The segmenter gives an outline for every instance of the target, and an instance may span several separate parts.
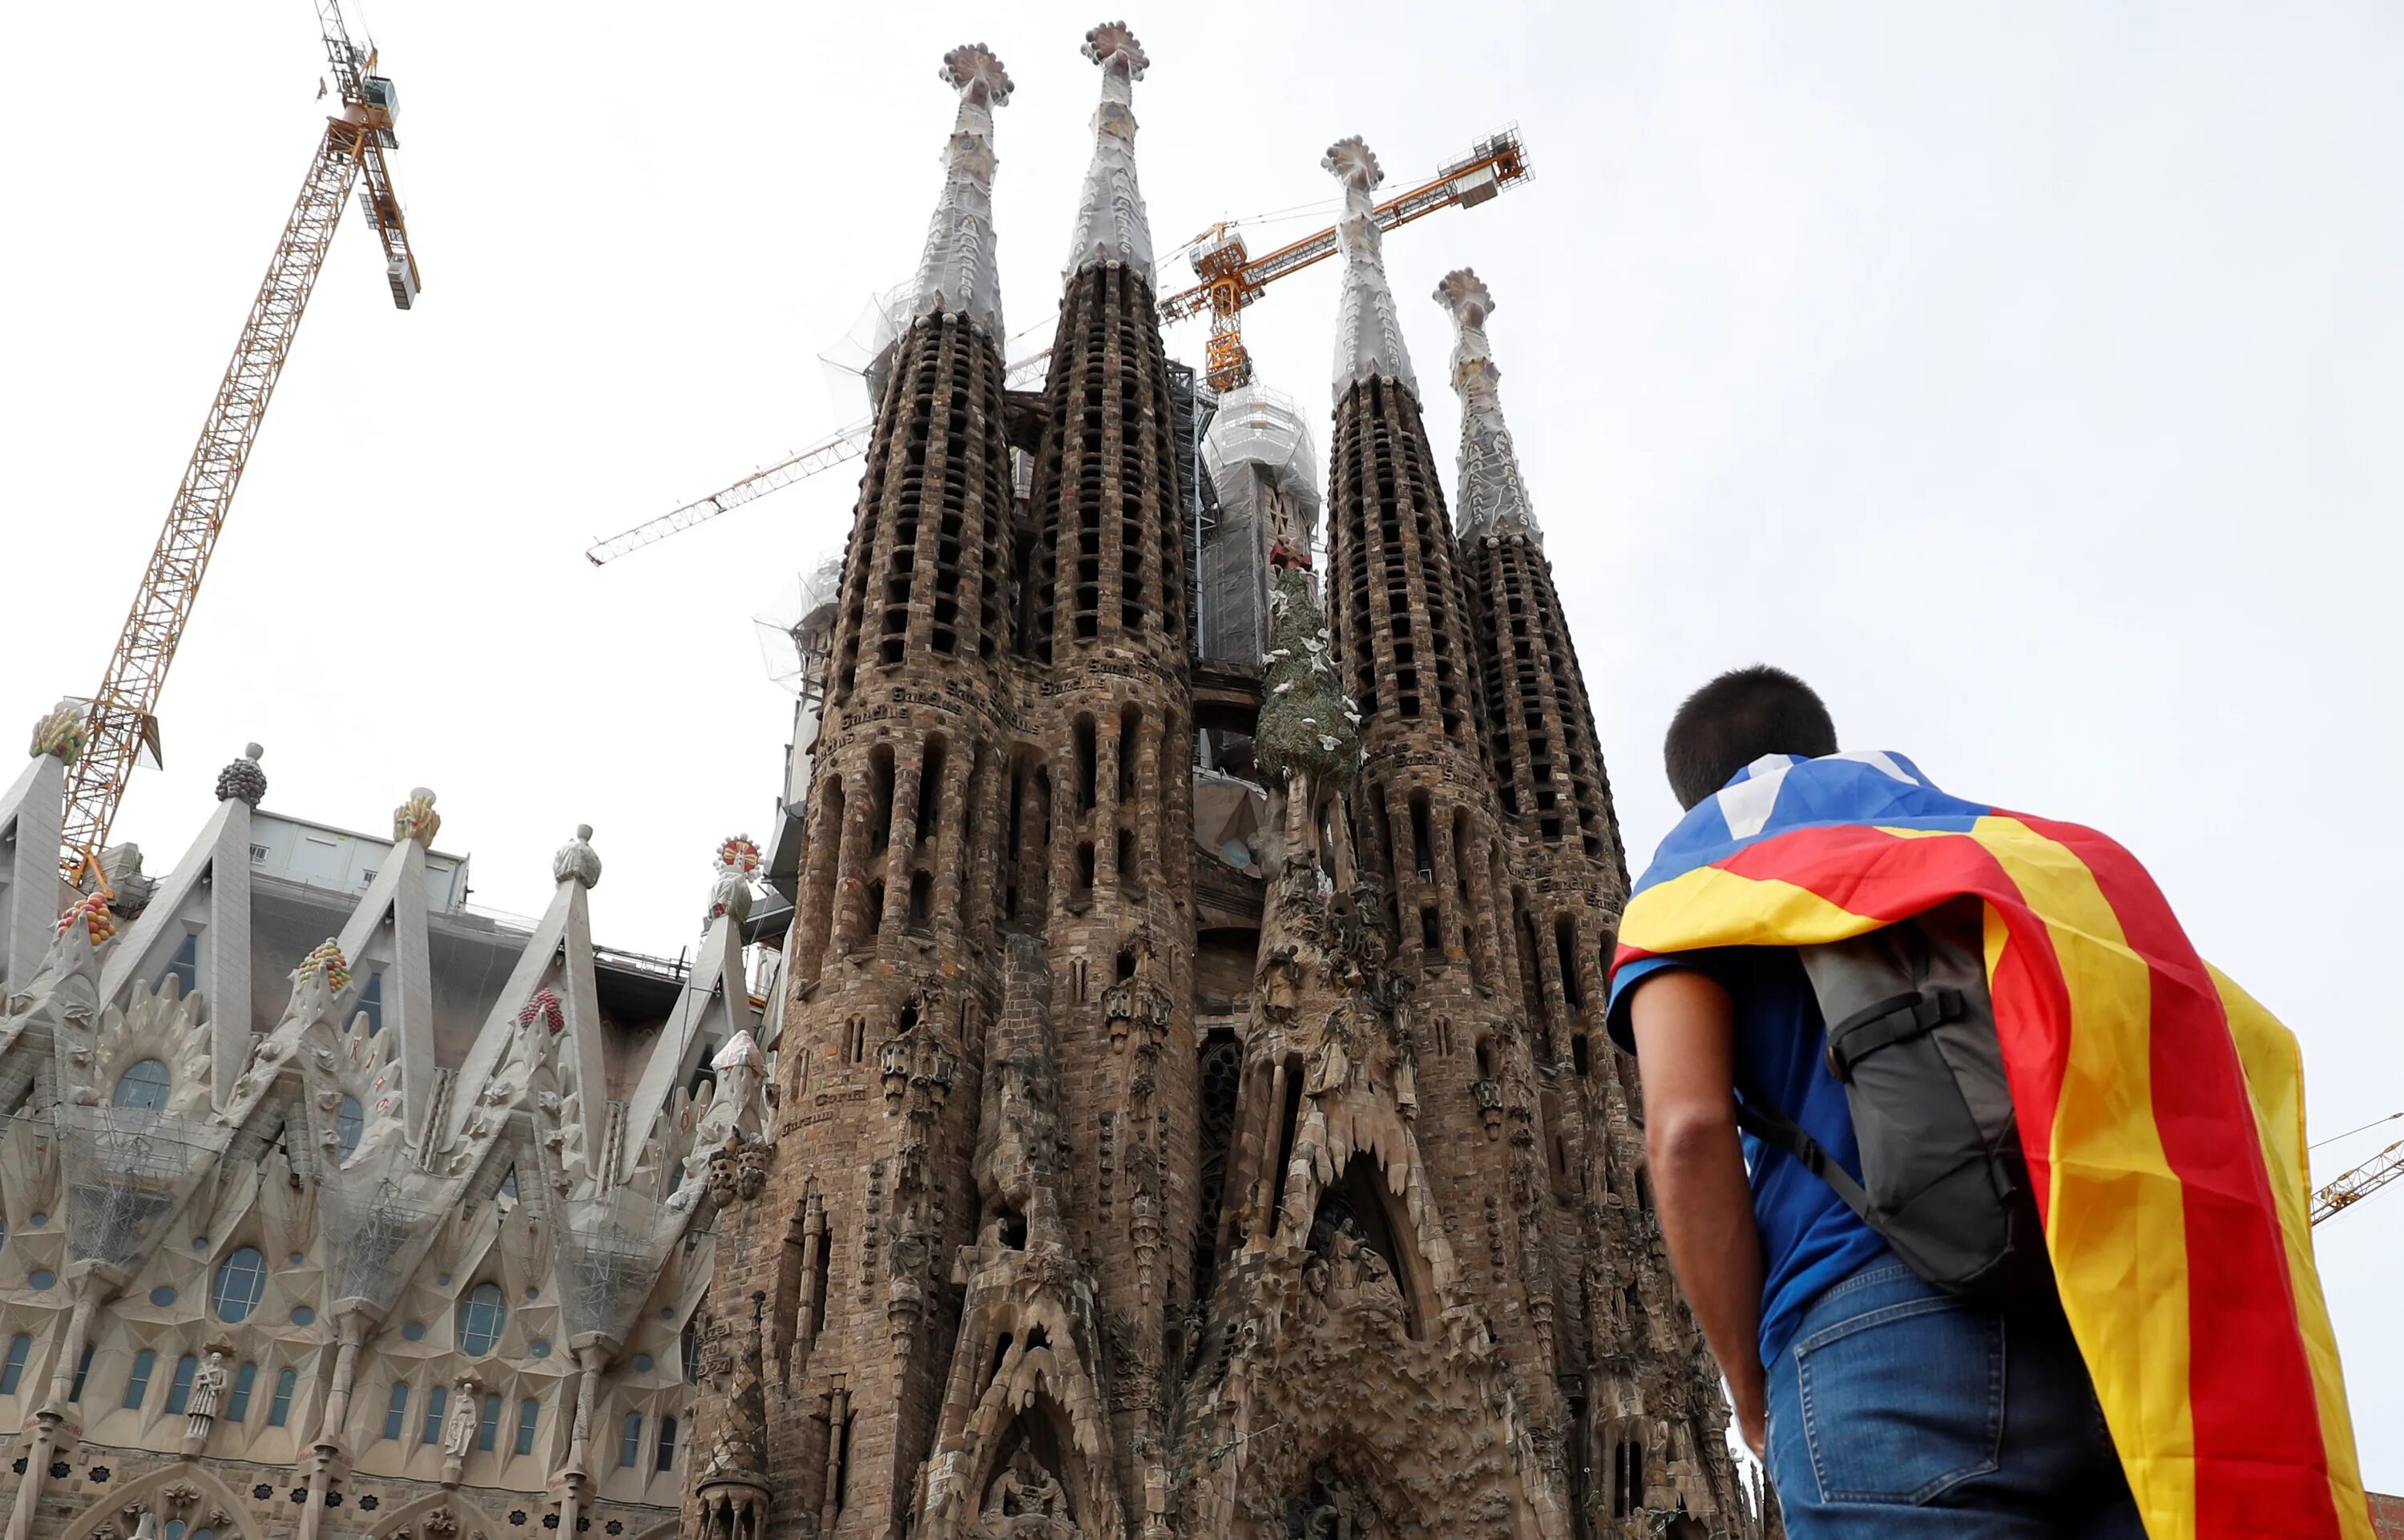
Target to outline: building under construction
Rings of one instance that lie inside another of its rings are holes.
[[[432,794],[411,792],[385,838],[271,813],[257,745],[219,775],[217,804],[171,873],[147,876],[132,847],[111,850],[99,892],[61,891],[63,790],[84,738],[72,707],[37,724],[31,757],[0,799],[0,1405],[18,1420],[21,1445],[7,1497],[10,1540],[263,1540],[285,1535],[501,1540],[551,1529],[636,1536],[672,1533],[691,1462],[696,1317],[713,1264],[712,1181],[733,1192],[737,1170],[712,1153],[764,1128],[766,1065],[743,950],[757,847],[731,839],[695,894],[698,948],[673,962],[596,946],[588,905],[603,868],[582,828],[553,857],[552,902],[537,919],[493,916],[468,904],[468,862],[440,851]]]
[[[1315,461],[1313,412],[1221,370],[1222,392],[1167,358],[1135,156],[1137,39],[1115,24],[1087,35],[1101,92],[1043,388],[1008,389],[991,193],[1008,75],[982,45],[944,56],[957,107],[923,260],[884,357],[854,522],[841,567],[805,607],[804,707],[767,867],[782,926],[770,1124],[738,1155],[762,1176],[717,1199],[688,1529],[694,1540],[988,1536],[1754,1536],[1776,1524],[1729,1458],[1719,1379],[1670,1278],[1644,1181],[1628,1075],[1600,1033],[1606,969],[1628,875],[1586,693],[1501,409],[1485,286],[1464,270],[1413,314],[1448,326],[1465,427],[1448,507],[1398,302],[1382,272],[1377,158],[1357,139],[1326,151],[1345,201],[1327,480]]]

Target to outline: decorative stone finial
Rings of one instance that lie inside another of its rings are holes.
[[[394,838],[396,842],[413,840],[429,848],[437,836],[442,820],[433,807],[435,794],[429,790],[421,787],[412,789],[407,801],[396,809],[394,817]]]
[[[746,834],[737,834],[721,841],[716,854],[717,875],[713,885],[712,901],[706,918],[713,921],[722,915],[731,916],[738,925],[747,918],[753,902],[748,878],[762,864],[761,847]]]
[[[259,763],[263,754],[263,747],[254,742],[245,745],[243,757],[228,763],[217,779],[216,793],[218,801],[240,800],[256,808],[262,801],[268,788],[268,781]]]
[[[913,315],[962,314],[998,342],[1003,334],[992,213],[992,176],[998,162],[994,153],[992,109],[1007,103],[1013,85],[1000,63],[983,43],[962,45],[944,54],[942,77],[959,93],[955,127],[944,152],[945,180],[935,208],[914,287]]]
[[[737,1031],[711,1060],[711,1068],[720,1071],[741,1068],[748,1069],[756,1073],[764,1073],[766,1067],[764,1056],[748,1028]]]
[[[1359,136],[1338,140],[1322,157],[1322,165],[1344,185],[1346,208],[1337,225],[1337,240],[1347,264],[1341,291],[1333,385],[1334,399],[1337,404],[1357,385],[1377,377],[1392,379],[1416,396],[1417,385],[1382,261],[1382,240],[1371,195],[1384,176],[1374,153]]]
[[[79,757],[86,741],[84,703],[71,699],[62,699],[50,712],[36,720],[32,735],[29,757],[50,755],[71,767]]]
[[[1070,276],[1099,262],[1118,262],[1140,273],[1150,284],[1153,259],[1147,213],[1138,183],[1133,150],[1136,123],[1131,105],[1131,82],[1143,77],[1150,61],[1125,22],[1104,22],[1086,33],[1083,54],[1102,68],[1101,98],[1094,117],[1095,147],[1083,189],[1065,275]]]
[[[328,995],[338,995],[346,989],[352,974],[337,938],[328,938],[306,955],[294,973],[297,984],[322,974]]]
[[[552,865],[555,882],[576,881],[589,890],[597,885],[602,872],[602,862],[589,841],[594,831],[590,824],[579,824],[572,839],[556,849]]]
[[[94,892],[79,899],[63,912],[56,927],[55,934],[63,939],[79,924],[84,925],[91,945],[96,947],[116,934],[116,926],[105,896]]]
[[[1499,399],[1499,369],[1493,359],[1484,323],[1495,306],[1489,290],[1471,269],[1459,269],[1446,275],[1433,296],[1452,314],[1457,340],[1452,357],[1452,380],[1463,405],[1457,489],[1457,532],[1465,539],[1499,532],[1519,532],[1541,538]]]

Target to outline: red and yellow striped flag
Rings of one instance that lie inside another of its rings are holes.
[[[1967,803],[1935,790],[1901,755],[1861,754],[1806,761],[1772,756],[1692,811],[1669,838],[1625,910],[1614,973],[1648,957],[1722,946],[1810,945],[1862,934],[1967,894],[1985,902],[1987,970],[2018,1121],[2065,1309],[2152,1540],[2372,1540],[2339,1360],[2313,1260],[2309,1225],[2301,1061],[2296,1039],[2253,999],[2199,958],[2152,878],[2125,848],[2094,831]]]

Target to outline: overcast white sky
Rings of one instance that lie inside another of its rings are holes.
[[[1127,12],[1155,63],[1137,95],[1144,186],[1163,251],[1217,217],[1333,202],[1321,148],[1359,132],[1402,187],[1516,119],[1538,173],[1523,190],[1398,231],[1387,248],[1441,454],[1458,430],[1435,279],[1468,263],[1491,284],[1504,396],[1569,607],[1636,861],[1673,821],[1656,744],[1674,700],[1718,668],[1769,658],[1815,681],[1852,746],[1904,749],[1952,791],[2110,829],[2150,863],[2202,946],[2302,1035],[2317,1134],[2404,1108],[2393,886],[2404,851],[2389,805],[2404,740],[2397,693],[2398,423],[2404,420],[2404,14],[2391,6],[1282,6],[1234,28],[1223,6]],[[915,264],[952,106],[935,69],[951,44],[990,42],[1019,86],[999,122],[998,221],[1010,328],[1049,327],[1097,83],[1077,48],[1098,13],[1059,7],[379,3],[366,14],[403,97],[398,170],[426,286],[416,311],[391,308],[371,233],[350,213],[273,406],[163,702],[168,768],[138,777],[118,828],[169,867],[205,817],[214,773],[249,737],[266,743],[271,808],[374,831],[412,784],[440,792],[445,848],[472,853],[480,902],[538,911],[552,847],[587,820],[608,868],[594,902],[604,942],[671,955],[696,936],[716,839],[767,826],[791,711],[761,669],[750,616],[846,532],[857,464],[596,572],[583,546],[806,443],[861,412],[830,396],[815,355]],[[12,6],[0,20],[0,731],[93,685],[318,132],[321,57],[307,4]],[[2318,1231],[2370,1483],[2404,1491],[2404,1186]],[[1335,287],[1332,265],[1281,284],[1247,318],[1263,377],[1323,411]],[[2368,1134],[2319,1152],[2324,1178],[2379,1147]],[[1264,226],[1255,250],[1313,227]]]

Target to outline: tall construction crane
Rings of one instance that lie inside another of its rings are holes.
[[[2404,1175],[2404,1140],[2389,1144],[2369,1158],[2337,1176],[2313,1193],[2311,1222],[2315,1226]],[[2404,1113],[2393,1113],[2366,1127],[2404,1118]]]
[[[1266,285],[1325,259],[1337,252],[1337,231],[1332,226],[1254,259],[1249,256],[1240,233],[1223,222],[1197,236],[1192,261],[1202,283],[1159,301],[1165,323],[1186,318],[1209,310],[1212,329],[1206,349],[1206,378],[1212,389],[1223,393],[1251,382],[1252,366],[1240,336],[1240,312],[1258,298]],[[1378,230],[1386,231],[1447,207],[1475,207],[1527,179],[1531,173],[1523,143],[1515,125],[1506,127],[1475,145],[1468,157],[1442,168],[1434,178],[1377,206],[1373,212]]]
[[[1201,284],[1158,301],[1164,325],[1209,312],[1213,325],[1206,349],[1206,372],[1209,386],[1222,393],[1251,381],[1251,362],[1240,338],[1240,314],[1272,282],[1315,264],[1338,251],[1336,230],[1332,226],[1251,259],[1235,221],[1220,221],[1186,245]],[[700,498],[589,546],[585,555],[596,567],[865,453],[871,424],[861,420],[704,498]],[[1523,140],[1513,124],[1479,142],[1466,158],[1442,168],[1434,178],[1375,207],[1378,229],[1391,230],[1448,206],[1475,207],[1531,175]],[[1016,389],[1038,379],[1050,354],[1048,350],[1010,366],[1005,385]]]
[[[410,309],[419,290],[418,271],[384,152],[396,147],[397,92],[391,80],[376,73],[376,51],[352,42],[337,0],[315,0],[321,33],[342,111],[328,120],[223,376],[99,689],[88,706],[85,745],[66,786],[63,839],[71,880],[93,872],[139,752],[160,755],[156,707],[199,587],[345,204],[354,189],[384,247],[387,282],[396,306]]]

